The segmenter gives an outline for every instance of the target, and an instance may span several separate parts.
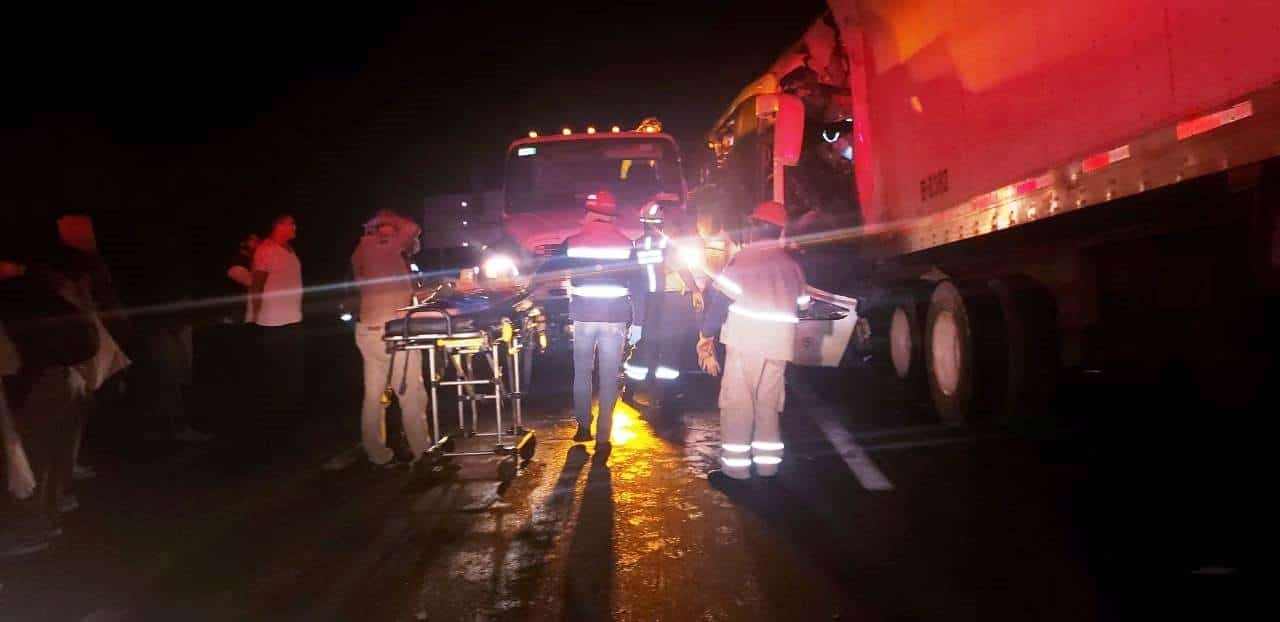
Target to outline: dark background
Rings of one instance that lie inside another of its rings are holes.
[[[396,207],[416,214],[423,195],[497,186],[504,146],[534,128],[551,133],[564,126],[632,127],[647,115],[657,115],[681,142],[687,159],[701,157],[702,134],[739,90],[755,77],[824,9],[822,1],[752,2],[601,2],[589,4],[383,3],[362,6],[310,4],[287,8],[219,3],[197,8],[186,6],[86,9],[60,5],[35,12],[6,14],[3,151],[5,220],[2,226],[45,227],[59,210],[89,210],[95,217],[101,246],[128,295],[138,302],[170,298],[185,290],[204,295],[214,291],[239,238],[279,211],[293,212],[301,225],[298,243],[308,284],[341,279],[360,224],[377,207]]]

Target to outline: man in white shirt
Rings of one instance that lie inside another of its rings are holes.
[[[300,415],[302,410],[304,360],[302,323],[302,285],[301,264],[290,243],[296,238],[297,224],[290,214],[282,214],[274,220],[270,235],[258,247],[253,257],[249,321],[259,328],[262,346],[263,413],[270,423]]]

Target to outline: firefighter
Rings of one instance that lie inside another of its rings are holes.
[[[727,346],[719,399],[721,415],[721,468],[711,473],[712,481],[749,479],[752,465],[760,477],[776,476],[784,453],[777,418],[784,405],[784,370],[793,355],[798,306],[805,291],[804,275],[798,264],[786,253],[781,238],[786,222],[784,205],[771,201],[760,204],[752,213],[749,231],[750,241],[715,279],[697,346],[700,366],[711,375],[721,375],[721,367],[715,356],[716,336]]]
[[[616,201],[608,191],[601,190],[588,195],[585,204],[586,215],[581,230],[566,240],[567,267],[570,271],[570,315],[573,320],[574,394],[574,410],[578,425],[574,442],[592,441],[591,426],[592,381],[594,362],[599,357],[599,411],[596,434],[596,451],[609,452],[613,409],[617,399],[624,348],[627,341],[635,342],[640,339],[644,320],[643,292],[634,292],[637,270],[632,251],[632,241],[615,225]]]
[[[635,252],[638,265],[643,272],[642,284],[645,288],[646,316],[649,329],[645,339],[641,340],[630,362],[625,365],[626,375],[633,380],[644,381],[650,412],[661,414],[665,397],[672,394],[671,389],[680,376],[682,346],[687,348],[697,328],[696,313],[703,311],[703,295],[688,267],[677,267],[676,244],[664,231],[664,207],[656,201],[641,208],[640,218],[645,232],[635,243]]]

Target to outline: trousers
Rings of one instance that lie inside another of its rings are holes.
[[[600,441],[608,441],[611,433],[613,411],[617,401],[627,324],[623,323],[573,321],[574,384],[573,389],[575,416],[581,429],[589,429],[591,424],[592,382],[598,357],[599,382],[598,415],[596,438]]]
[[[784,408],[786,362],[768,358],[760,354],[728,346],[719,397],[721,429],[721,468],[727,476],[739,479],[750,478],[750,469],[754,465],[759,476],[768,477],[776,475],[783,456],[783,447],[779,425],[779,413]]]
[[[383,341],[384,326],[380,324],[360,324],[356,326],[355,340],[363,360],[364,390],[361,414],[361,434],[363,447],[369,460],[376,464],[384,464],[393,458],[393,451],[387,447],[385,416],[385,408],[381,400],[391,371],[391,387],[399,404],[402,425],[414,456],[420,456],[430,448],[431,437],[426,416],[428,398],[422,374],[423,351],[406,351],[398,354],[391,370],[392,360]]]
[[[261,381],[258,398],[261,416],[260,422],[266,429],[276,433],[290,435],[294,432],[304,410],[305,398],[305,353],[304,330],[301,322],[282,326],[257,326],[261,347]]]
[[[22,401],[14,410],[14,419],[28,457],[36,483],[36,495],[18,503],[18,529],[37,531],[55,528],[59,523],[61,498],[70,482],[74,463],[75,441],[85,417],[92,408],[92,395],[83,379],[71,367],[53,366],[37,372],[31,377]]]
[[[631,378],[653,381],[673,381],[679,378],[681,370],[692,368],[696,365],[695,347],[698,335],[697,326],[697,317],[689,297],[679,292],[661,292],[649,297],[643,336],[632,358],[633,364],[627,369]]]

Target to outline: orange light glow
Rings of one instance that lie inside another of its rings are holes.
[[[536,138],[540,135],[535,131],[530,131],[527,135],[531,138]]]
[[[586,130],[588,134],[595,134],[596,132],[596,128],[592,126],[589,126]]]
[[[566,135],[571,135],[572,133],[571,129],[566,127],[562,129],[562,134],[568,136]]]
[[[619,126],[616,125],[612,126],[611,131],[613,133],[620,133],[621,129]]]
[[[614,408],[613,421],[613,426],[610,436],[610,442],[619,447],[628,446],[635,448],[641,448],[656,444],[658,440],[640,419],[640,414],[632,407],[620,399]],[[593,406],[593,414],[598,416],[599,405],[597,401]]]

